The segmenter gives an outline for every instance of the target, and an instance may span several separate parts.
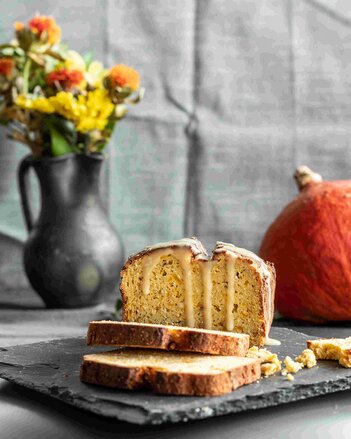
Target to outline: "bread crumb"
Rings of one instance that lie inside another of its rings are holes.
[[[304,367],[305,366],[301,363],[293,360],[290,356],[286,356],[284,362],[287,373],[296,373]]]
[[[294,380],[294,376],[290,373],[288,373],[287,376],[287,380],[292,381]]]
[[[311,368],[315,366],[316,366],[317,362],[316,357],[314,353],[311,349],[304,349],[306,350],[302,351],[300,355],[295,358],[295,361],[303,364],[304,367]]]
[[[304,367],[303,363],[295,361],[289,356],[286,356],[284,360],[285,368],[282,372],[282,375],[287,377],[293,373],[296,373]],[[291,378],[287,378],[290,380],[291,380]]]
[[[261,363],[261,371],[262,375],[267,376],[272,375],[281,370],[281,362],[278,358],[277,354],[271,352],[264,348],[259,349],[257,346],[252,346],[248,351],[246,356],[250,358],[258,358]]]
[[[291,381],[293,378],[291,374],[296,373],[304,367],[310,368],[315,366],[317,364],[316,357],[314,353],[311,349],[305,349],[300,355],[295,358],[295,362],[290,356],[286,356],[284,361],[285,369],[283,369],[281,374]]]
[[[277,359],[278,360],[271,363],[262,363],[261,366],[261,372],[265,377],[270,376],[281,370],[281,362]]]

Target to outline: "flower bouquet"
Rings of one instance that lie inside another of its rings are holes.
[[[116,123],[126,115],[128,104],[136,104],[142,96],[139,74],[127,65],[119,64],[106,71],[101,63],[92,60],[90,55],[83,57],[60,42],[61,32],[53,17],[35,16],[26,24],[15,23],[16,38],[12,42],[0,46],[0,122],[8,128],[10,137],[29,146],[31,154],[23,159],[19,167],[18,178],[23,212],[29,235],[24,247],[24,267],[29,281],[48,307],[77,307],[94,305],[110,296],[118,286],[119,270],[123,262],[123,247],[119,237],[108,219],[100,197],[99,179],[103,156],[101,152],[110,138]],[[39,180],[41,192],[41,209],[37,221],[33,221],[29,195],[28,170],[33,168]]]
[[[138,73],[128,66],[120,64],[106,70],[100,62],[93,61],[91,55],[82,56],[61,43],[61,31],[53,18],[37,15],[26,24],[15,22],[15,39],[7,44],[0,45],[0,122],[8,127],[10,137],[29,146],[34,157],[38,158],[46,156],[54,157],[70,153],[86,154],[100,152],[106,145],[112,133],[116,123],[127,114],[127,104],[136,104],[141,98],[143,90],[139,88],[140,79]]]

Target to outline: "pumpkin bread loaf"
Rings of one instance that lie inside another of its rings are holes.
[[[145,349],[121,349],[113,351],[97,354],[84,355],[80,376],[83,382],[105,386],[126,389],[138,389],[147,388],[157,393],[178,395],[213,396],[228,393],[245,384],[252,383],[260,378],[260,362],[256,359],[231,356],[216,356],[190,353],[168,352]]]
[[[124,321],[193,327],[250,334],[250,345],[263,345],[269,332],[273,316],[275,281],[275,271],[273,265],[265,262],[253,253],[230,244],[218,242],[210,259],[201,243],[195,238],[187,238],[149,247],[130,257],[121,271],[122,316]]]

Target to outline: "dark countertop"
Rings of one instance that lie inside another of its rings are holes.
[[[256,438],[259,433],[259,438],[299,438],[309,437],[328,438],[333,437],[346,438],[351,420],[351,393],[346,391],[276,407],[183,424],[156,426],[136,426],[107,420],[82,412],[53,399],[0,380],[0,402],[1,438],[6,439],[22,437],[37,439],[42,437],[61,438],[135,437],[142,438],[204,438]],[[108,318],[113,308],[112,303],[88,309],[63,311],[59,310],[44,310],[39,299],[27,288],[20,291],[8,291],[0,294],[0,347],[51,339],[84,335],[89,320],[99,318]],[[275,326],[283,326],[312,335],[325,337],[334,336],[344,337],[351,335],[351,324],[344,323],[335,325],[314,326],[280,320],[275,322]]]

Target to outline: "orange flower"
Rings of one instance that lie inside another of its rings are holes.
[[[39,38],[43,38],[46,42],[50,44],[54,44],[60,41],[61,35],[61,29],[57,26],[56,22],[53,17],[47,16],[41,16],[39,15],[32,18],[29,22],[29,27],[33,33],[37,34]]]
[[[3,57],[1,58],[0,59],[0,75],[4,76],[8,79],[10,79],[13,67],[14,67],[14,63],[13,59],[7,57]]]
[[[70,70],[65,67],[62,67],[49,73],[46,78],[46,81],[49,86],[55,86],[57,82],[64,90],[71,90],[74,86],[78,86],[84,79],[84,75],[81,71],[77,70]]]
[[[19,32],[23,30],[25,26],[24,25],[22,22],[16,22],[14,23],[15,31],[18,32]]]
[[[133,69],[126,65],[120,64],[113,67],[110,71],[107,77],[112,87],[122,87],[120,88],[129,87],[132,91],[136,91],[139,87],[140,81],[140,77],[138,73]]]

